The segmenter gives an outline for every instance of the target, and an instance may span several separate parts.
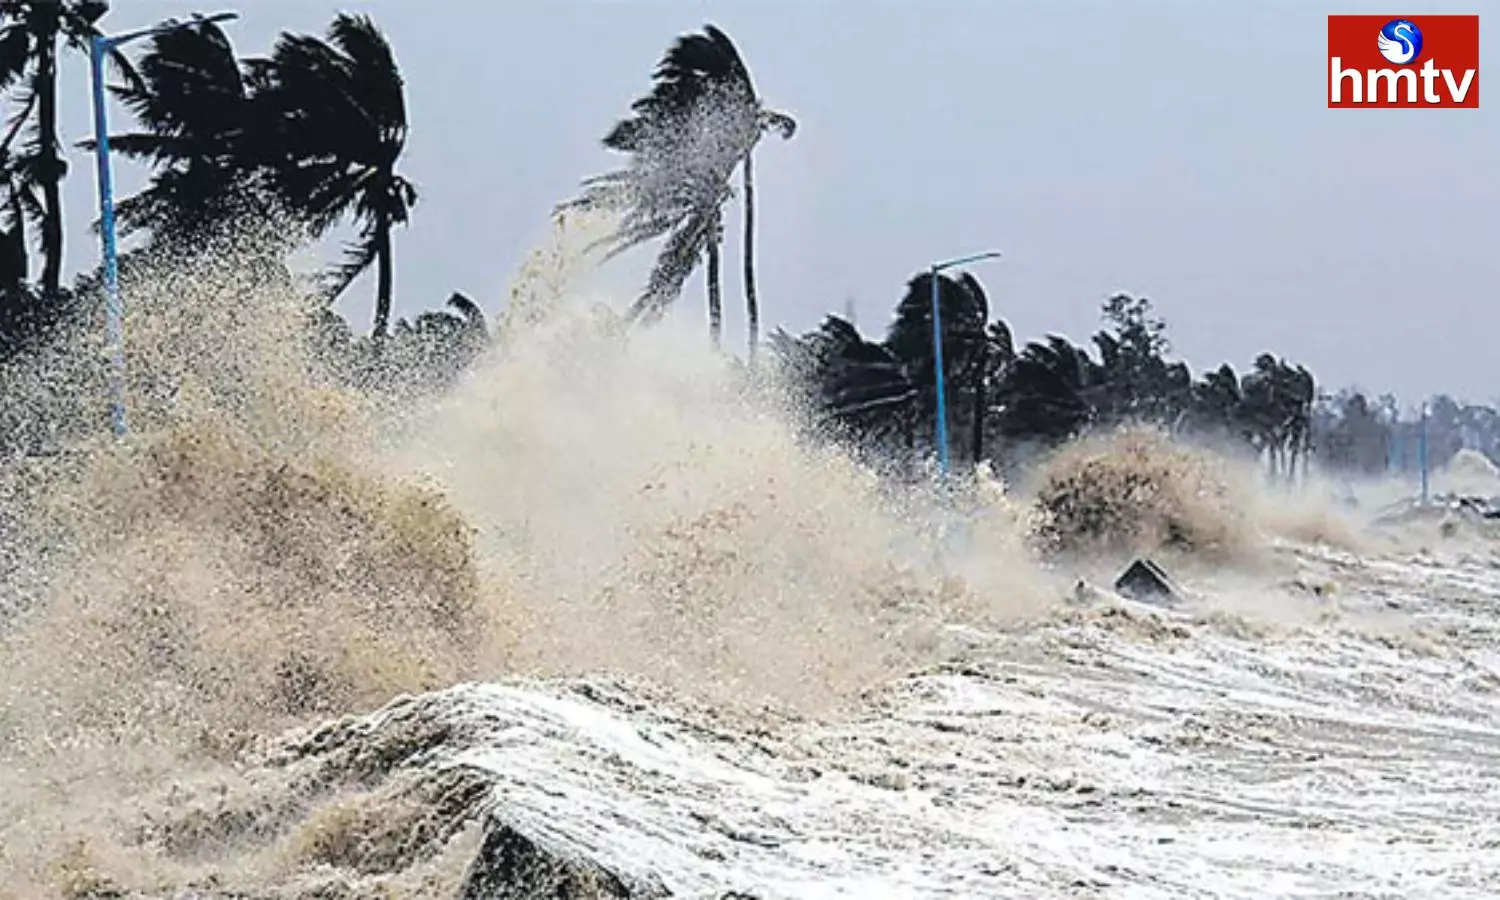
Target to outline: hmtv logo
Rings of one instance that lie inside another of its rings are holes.
[[[1328,108],[1479,108],[1479,17],[1475,15],[1426,15],[1422,16],[1334,15],[1328,16]]]

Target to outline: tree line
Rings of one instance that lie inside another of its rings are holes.
[[[399,169],[408,134],[405,86],[390,43],[368,15],[339,14],[321,36],[284,32],[266,56],[238,57],[226,33],[214,22],[182,23],[142,41],[144,49],[135,58],[118,51],[112,55],[110,93],[131,114],[132,129],[109,135],[111,153],[144,163],[151,172],[146,188],[116,205],[120,238],[140,237],[133,255],[188,257],[214,252],[229,232],[256,220],[300,226],[299,240],[319,241],[343,224],[357,231],[340,262],[321,275],[317,290],[329,308],[362,273],[376,271],[372,346],[390,337],[394,278],[393,230],[408,223],[419,198],[414,185]],[[8,358],[53,337],[63,324],[87,319],[98,307],[99,270],[83,273],[72,286],[62,283],[64,234],[60,184],[70,173],[58,124],[57,58],[62,52],[86,53],[109,7],[98,0],[0,0],[0,86],[14,111],[0,145],[0,356]],[[463,334],[455,346],[468,347],[470,332],[484,325],[476,304],[456,294],[449,307],[397,325],[398,336],[430,343],[432,334]],[[41,278],[30,277],[32,244],[42,260]],[[75,141],[76,149],[94,150],[92,140]]]
[[[110,136],[111,151],[149,168],[147,187],[117,206],[121,237],[141,237],[133,254],[210,255],[226,233],[248,221],[295,222],[303,229],[283,250],[351,225],[357,235],[316,286],[323,305],[317,331],[345,377],[367,383],[396,368],[420,384],[441,384],[487,346],[491,331],[477,301],[455,292],[444,307],[392,324],[396,229],[410,224],[421,195],[400,167],[409,133],[404,81],[391,44],[369,15],[338,14],[321,36],[283,32],[264,56],[241,56],[218,24],[192,21],[144,40],[138,55],[112,54],[110,92],[131,114],[129,129]],[[1170,354],[1164,326],[1147,299],[1122,294],[1108,299],[1090,349],[1053,334],[1018,347],[975,278],[938,276],[950,424],[961,458],[1011,463],[1091,430],[1140,421],[1218,440],[1262,457],[1272,472],[1293,478],[1315,452],[1324,465],[1363,472],[1393,465],[1412,425],[1356,392],[1320,397],[1310,370],[1267,352],[1240,374],[1228,365],[1195,376]],[[710,341],[721,345],[723,212],[736,195],[743,206],[742,265],[749,365],[762,344],[755,272],[755,151],[765,135],[793,139],[799,123],[760,98],[745,60],[726,33],[711,24],[673,39],[651,73],[651,85],[600,138],[621,166],[583,181],[579,195],[559,208],[608,210],[619,224],[599,245],[610,256],[658,242],[655,264],[626,317],[652,322],[678,302],[693,271],[704,268]],[[0,84],[13,112],[0,139],[0,362],[52,338],[64,325],[91,322],[100,304],[98,270],[64,284],[61,183],[70,173],[59,128],[58,57],[87,50],[109,8],[102,0],[0,0]],[[778,330],[767,339],[779,369],[807,398],[818,428],[909,463],[929,452],[936,408],[930,299],[931,273],[911,278],[885,334],[874,340],[837,315],[801,337]],[[1427,420],[1434,461],[1463,445],[1500,453],[1500,417],[1489,407],[1462,406],[1442,397]],[[331,309],[354,281],[374,268],[372,327],[357,330]],[[40,277],[31,276],[33,247],[41,261]]]
[[[1430,470],[1445,467],[1461,450],[1475,451],[1500,466],[1500,412],[1490,405],[1462,402],[1442,393],[1433,397],[1423,407],[1403,409],[1394,395],[1384,394],[1373,398],[1358,389],[1351,388],[1320,397],[1311,426],[1321,462],[1330,469],[1368,475],[1396,473],[1415,477],[1425,457]]]
[[[1195,378],[1185,363],[1169,359],[1165,323],[1154,314],[1150,299],[1120,293],[1102,303],[1103,327],[1092,337],[1093,351],[1054,334],[1018,347],[1006,322],[991,317],[988,296],[975,276],[965,273],[955,278],[937,274],[949,430],[961,460],[1013,466],[1085,433],[1130,424],[1154,424],[1264,457],[1273,472],[1293,479],[1312,451],[1311,424],[1318,393],[1310,371],[1265,352],[1242,375],[1227,364]],[[797,337],[778,330],[770,339],[784,374],[807,391],[815,427],[884,458],[910,463],[928,454],[936,427],[936,375],[931,296],[933,274],[924,272],[911,278],[883,337],[867,338],[849,320],[830,314],[817,330]]]

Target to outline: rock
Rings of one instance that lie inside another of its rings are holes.
[[[1076,604],[1088,605],[1098,602],[1101,598],[1100,590],[1081,578],[1075,583],[1072,593],[1068,598],[1069,602]]]
[[[1122,595],[1141,602],[1171,604],[1180,601],[1182,595],[1170,578],[1158,565],[1149,559],[1138,558],[1119,576],[1114,585],[1115,590]]]
[[[670,897],[670,892],[660,882],[634,883],[595,862],[548,847],[540,840],[523,834],[496,817],[490,817],[480,850],[469,866],[460,900],[617,900],[641,900]]]

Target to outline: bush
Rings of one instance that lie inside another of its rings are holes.
[[[1179,444],[1157,429],[1134,427],[1067,446],[1043,466],[1035,501],[1039,515],[1035,533],[1047,551],[1061,553],[1145,553],[1167,548],[1212,556],[1230,555],[1245,544],[1248,533],[1245,499],[1236,492],[1222,461],[1205,451]]]

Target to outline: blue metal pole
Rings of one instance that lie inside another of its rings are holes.
[[[115,212],[108,132],[105,75],[106,56],[115,48],[132,40],[181,28],[229,21],[239,17],[235,12],[225,12],[207,16],[196,14],[188,21],[174,21],[110,37],[95,35],[90,44],[92,94],[95,137],[104,287],[106,298],[106,325],[110,367],[111,423],[116,436],[126,433],[125,363],[123,325],[123,301],[119,286]]]
[[[931,280],[931,310],[934,362],[936,406],[936,436],[938,463],[940,477],[946,478],[949,468],[949,459],[943,350],[943,336],[941,323],[939,281],[939,266],[933,265],[930,270]]]
[[[949,468],[948,430],[943,352],[943,337],[940,308],[939,273],[951,267],[988,259],[999,258],[1000,252],[991,251],[933,264],[930,268],[931,284],[932,328],[934,356],[936,408],[936,442],[940,477],[946,478]]]
[[[118,281],[118,269],[112,177],[109,154],[105,84],[105,57],[111,47],[111,40],[96,35],[91,42],[91,68],[99,200],[104,286],[106,298],[107,339],[110,362],[111,421],[114,433],[118,436],[126,432],[125,384],[125,368],[123,338],[123,308]]]

